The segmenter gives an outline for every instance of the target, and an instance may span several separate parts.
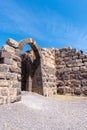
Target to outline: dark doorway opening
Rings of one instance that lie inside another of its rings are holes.
[[[35,57],[33,52],[34,51],[31,50],[27,51],[23,54],[21,55],[22,63],[21,61],[22,69],[22,91],[32,91],[32,86],[33,82],[32,84],[33,80],[33,70],[34,72],[33,67],[34,57]]]

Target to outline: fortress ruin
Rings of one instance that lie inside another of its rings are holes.
[[[21,91],[30,91],[38,93],[42,95],[47,96],[59,93],[60,94],[66,94],[68,93],[72,95],[80,95],[87,96],[87,55],[83,54],[83,51],[78,51],[69,47],[60,49],[52,48],[39,48],[36,43],[32,38],[28,38],[18,42],[12,39],[8,39],[5,44],[2,48],[0,52],[0,104],[12,103],[13,102],[20,101],[21,99]],[[29,44],[31,48],[28,52],[27,50],[24,54],[21,53],[23,48],[25,44]]]

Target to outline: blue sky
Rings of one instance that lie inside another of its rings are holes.
[[[32,37],[37,43],[39,47],[49,47],[60,48],[68,46],[70,46],[79,50],[84,50],[85,53],[87,53],[87,0],[0,0],[0,49],[4,43],[5,44],[7,38],[12,38],[18,41],[25,38],[29,38]]]

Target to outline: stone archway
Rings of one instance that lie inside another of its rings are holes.
[[[40,64],[40,56],[36,42],[32,39],[30,38],[26,38],[28,39],[24,39],[20,41],[19,42],[19,50],[22,51],[22,50],[24,46],[24,45],[29,44],[32,49],[31,51],[27,51],[25,54],[21,55],[21,78],[22,76],[21,86],[22,90],[27,91],[33,91],[33,87],[34,83],[32,82],[34,82],[33,78],[34,80],[34,75],[36,70]]]
[[[39,48],[38,48],[36,43],[33,39],[29,38],[28,38],[21,41],[17,42],[16,41],[12,39],[8,39],[5,44],[0,51],[0,104],[4,104],[6,103],[20,101],[21,99],[21,68],[21,52],[25,44],[29,44],[31,46],[32,50],[34,53],[35,57],[32,63],[32,76],[31,74],[32,82],[32,91],[35,92],[42,94],[43,94],[43,89],[42,78],[41,65],[41,61],[39,52],[40,52]],[[29,67],[28,65],[27,68]]]

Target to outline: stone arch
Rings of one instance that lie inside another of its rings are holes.
[[[25,39],[24,39],[20,41],[19,42],[19,50],[21,50],[22,52],[22,50],[24,46],[24,45],[29,44],[34,52],[37,58],[39,56],[38,47],[35,41],[31,38],[27,38]]]
[[[21,52],[24,46],[24,45],[29,44],[33,51],[35,56],[35,60],[34,58],[33,61],[30,59],[29,55],[29,51],[26,51],[28,52],[24,54],[26,55],[20,55],[23,56],[21,60],[22,60],[21,63],[22,67],[21,65],[22,79],[22,90],[31,91],[32,91],[33,86],[34,82],[33,84],[33,79],[37,77],[34,76],[37,69],[40,64],[40,55],[38,49],[38,47],[35,41],[31,38],[27,38],[25,39],[24,39],[20,41],[19,42],[19,47],[18,47],[20,51]]]
[[[21,99],[21,71],[22,73],[21,68],[21,52],[25,44],[29,44],[34,52],[35,56],[36,56],[33,62],[33,63],[32,67],[33,66],[32,70],[35,70],[33,71],[32,80],[34,81],[33,84],[33,89],[32,91],[42,94],[43,94],[42,80],[41,63],[40,56],[39,52],[40,54],[40,49],[38,47],[36,43],[33,39],[29,38],[22,40],[18,42],[10,38],[10,39],[7,40],[5,45],[4,45],[0,51],[0,104],[4,104],[6,103],[20,101]]]

